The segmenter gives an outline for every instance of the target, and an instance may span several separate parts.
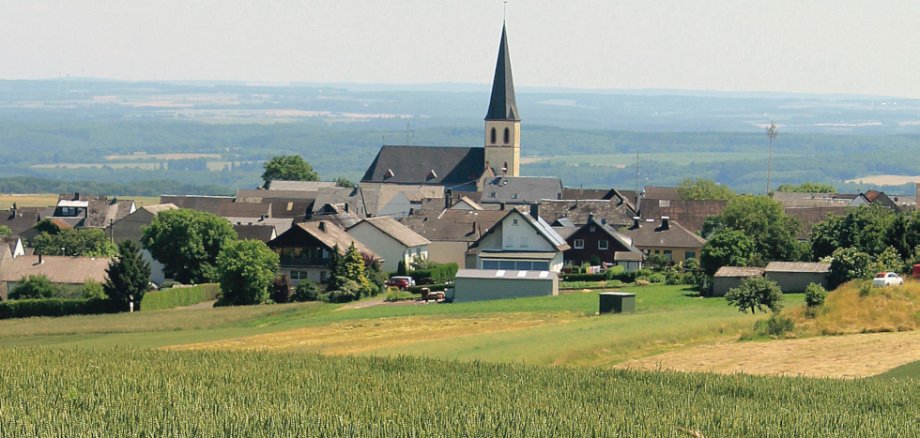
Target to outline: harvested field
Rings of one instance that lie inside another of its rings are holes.
[[[920,359],[920,331],[894,333],[880,333],[759,342],[728,342],[711,345],[698,346],[624,362],[618,368],[650,370],[668,370],[692,372],[712,372],[724,374],[744,373],[748,374],[848,378],[856,378],[876,375],[891,369]]]
[[[570,322],[578,318],[574,315],[562,316],[522,314],[512,315],[489,315],[454,318],[417,317],[388,318],[346,321],[317,327],[311,327],[225,340],[176,346],[167,349],[186,350],[248,350],[307,351],[335,355],[357,354],[370,352],[379,349],[407,345],[419,342],[525,329],[540,326]]]
[[[846,183],[868,184],[875,185],[902,185],[916,182],[920,182],[920,176],[890,175],[875,175],[845,180]]]

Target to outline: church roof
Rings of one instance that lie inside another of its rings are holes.
[[[476,180],[481,177],[485,169],[484,147],[414,146],[402,146],[384,145],[380,150],[360,182],[371,183],[421,184],[452,186],[471,184],[475,187]]]
[[[519,121],[520,117],[517,109],[512,75],[511,62],[508,46],[506,29],[503,25],[502,33],[492,89],[490,104],[486,115],[485,120],[502,120]]]

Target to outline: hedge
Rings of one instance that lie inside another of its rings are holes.
[[[406,291],[417,294],[421,293],[422,288],[428,288],[432,292],[439,291],[443,291],[449,287],[451,287],[447,284],[442,284],[433,284],[427,285],[411,286],[406,289]]]
[[[433,264],[426,269],[414,270],[410,274],[418,283],[421,280],[429,280],[434,283],[445,283],[454,279],[459,269],[457,263],[447,263],[445,264]]]
[[[599,273],[595,274],[563,274],[561,280],[566,282],[585,281],[603,281],[607,279],[604,273]]]
[[[202,284],[190,287],[176,287],[164,290],[147,292],[142,299],[140,308],[145,311],[150,310],[158,310],[193,305],[201,302],[215,300],[220,290],[218,284]]]
[[[41,299],[33,299],[11,300],[0,303],[0,319],[48,316],[58,316],[115,313],[125,309],[119,309],[109,300],[100,298],[82,299],[58,298],[45,298]]]

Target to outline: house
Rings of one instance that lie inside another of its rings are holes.
[[[539,201],[541,216],[551,223],[564,218],[579,226],[587,223],[588,217],[592,215],[597,218],[605,220],[614,227],[626,226],[632,223],[636,213],[631,204],[626,198],[617,194],[609,199],[570,199],[556,200],[544,199]]]
[[[630,238],[617,231],[603,219],[598,220],[591,214],[586,224],[580,227],[565,238],[570,248],[564,252],[565,262],[577,265],[588,263],[595,265],[603,263],[618,264],[616,255],[620,253],[620,261],[627,262],[641,262],[643,258],[642,251],[633,246]],[[636,256],[629,257],[622,253],[634,253]],[[629,267],[634,267],[627,263],[623,263]]]
[[[494,177],[483,178],[478,188],[482,195],[479,201],[480,205],[491,204],[497,204],[520,205],[536,203],[544,199],[557,200],[562,198],[563,185],[560,179],[555,177],[498,176]]]
[[[294,220],[290,218],[279,218],[275,217],[271,218],[261,217],[225,217],[234,227],[241,226],[264,226],[272,228],[275,235],[279,235],[285,232],[292,227]]]
[[[294,284],[306,279],[316,282],[325,283],[328,279],[333,251],[343,254],[353,244],[363,254],[368,257],[378,258],[375,253],[349,234],[342,228],[329,221],[321,220],[300,223],[296,224],[287,231],[268,243],[269,247],[280,255],[280,270],[282,274],[288,276]]]
[[[448,296],[455,302],[464,302],[484,300],[529,297],[540,296],[557,296],[559,281],[557,273],[547,271],[487,269],[460,269],[456,275],[453,290],[448,292]]]
[[[430,200],[438,200],[442,203],[445,195],[444,187],[420,184],[396,184],[362,183],[357,192],[357,201],[367,217],[388,216],[396,218],[404,217],[422,208],[423,203]]]
[[[110,234],[115,243],[120,243],[127,240],[135,241],[140,244],[142,239],[142,229],[152,223],[154,219],[160,212],[174,210],[180,208],[173,204],[155,204],[143,206],[127,216],[113,223],[109,229]],[[164,271],[165,265],[154,259],[149,251],[141,246],[141,255],[144,260],[147,261],[151,269],[151,281],[158,284],[162,283],[167,279]]]
[[[467,252],[466,269],[477,269],[527,270],[561,272],[563,264],[563,253],[570,248],[564,239],[555,232],[549,224],[539,217],[539,206],[532,205],[529,214],[514,209],[507,211],[504,217],[477,240]]]
[[[13,258],[26,255],[26,251],[22,239],[18,236],[9,235],[11,236],[0,236],[0,247],[5,247],[9,250],[11,258]]]
[[[706,218],[720,215],[727,204],[727,201],[719,200],[684,200],[641,198],[639,216],[643,219],[651,219],[656,220],[661,217],[668,216],[672,221],[677,222],[694,233],[701,233]]]
[[[60,195],[52,216],[74,227],[99,228],[106,228],[114,222],[127,216],[136,210],[136,206],[133,200],[120,200],[115,198],[109,199],[104,196],[87,195],[79,193]]]
[[[633,225],[627,228],[621,229],[622,233],[631,239],[633,246],[640,249],[647,255],[662,255],[676,264],[690,258],[698,258],[701,250],[705,243],[705,239],[681,226],[678,222],[672,221],[669,217],[665,216],[658,222],[650,220],[642,221],[639,217],[634,218]]]
[[[267,190],[272,191],[287,191],[310,192],[315,192],[323,188],[336,188],[336,182],[318,181],[300,181],[278,180],[272,180],[269,184]]]
[[[234,198],[225,196],[182,195],[162,195],[160,198],[160,204],[173,204],[180,208],[189,209],[208,212],[213,214],[217,214],[221,207],[234,202]]]
[[[403,224],[430,241],[429,248],[429,261],[441,263],[455,263],[459,266],[465,266],[467,251],[482,235],[502,219],[509,212],[496,210],[479,210],[446,209],[442,210],[427,210],[421,211],[400,220]]]
[[[9,210],[0,210],[0,225],[8,227],[11,231],[11,235],[18,236],[22,236],[27,231],[31,229],[43,219],[40,209],[34,208],[20,208],[14,203]]]
[[[766,278],[776,282],[784,293],[789,293],[804,292],[809,284],[814,283],[826,288],[828,285],[828,276],[830,269],[830,263],[798,262],[769,262],[764,270],[764,274]]]
[[[267,243],[273,240],[277,237],[276,229],[273,225],[257,224],[250,224],[234,224],[233,228],[236,232],[239,240],[258,240]]]
[[[714,296],[723,296],[727,293],[729,289],[736,288],[747,278],[756,278],[764,276],[764,268],[756,267],[743,267],[723,266],[714,274],[711,295]]]
[[[379,217],[368,218],[347,229],[347,232],[379,256],[385,259],[382,266],[383,272],[396,272],[400,261],[408,268],[416,261],[428,259],[428,247],[430,241],[391,217],[383,216]]]
[[[54,283],[61,286],[74,289],[80,287],[86,282],[90,280],[102,283],[106,281],[107,277],[106,271],[110,258],[75,257],[65,256],[43,256],[39,255],[18,257],[0,264],[0,298],[7,299],[8,293],[14,289],[21,281],[25,277],[33,275],[45,275]]]

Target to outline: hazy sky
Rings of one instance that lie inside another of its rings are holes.
[[[69,75],[129,79],[211,79],[215,80],[384,83],[490,83],[502,20],[502,0],[374,0],[208,1],[0,0],[0,78],[45,78]],[[776,91],[875,94],[920,98],[920,2],[909,0],[512,0],[507,8],[508,30],[516,84],[520,87],[537,86],[618,89],[683,89],[733,91]]]

